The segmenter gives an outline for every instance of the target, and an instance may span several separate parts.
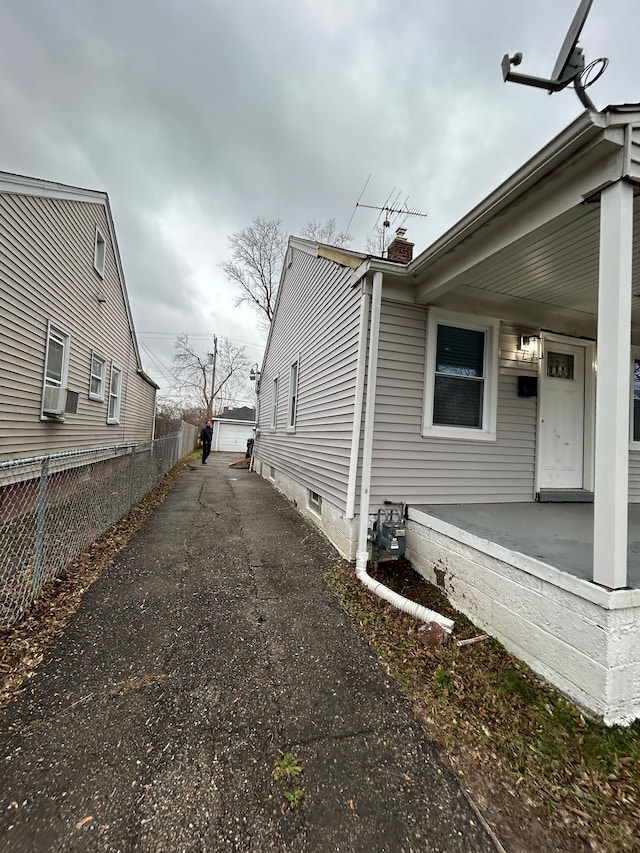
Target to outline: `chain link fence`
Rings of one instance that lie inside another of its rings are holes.
[[[56,577],[68,563],[95,541],[124,515],[194,446],[185,448],[185,437],[181,432],[145,444],[116,446],[61,453],[0,463],[0,627],[6,627],[18,621],[46,583]]]

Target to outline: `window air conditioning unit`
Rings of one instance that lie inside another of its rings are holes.
[[[64,414],[66,402],[66,389],[62,387],[45,386],[44,393],[43,414],[46,415],[60,417]]]

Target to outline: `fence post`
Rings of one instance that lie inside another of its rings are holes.
[[[42,585],[44,557],[45,532],[47,497],[47,484],[48,478],[49,456],[42,460],[37,504],[36,519],[36,530],[34,548],[33,588],[35,592],[39,591]]]
[[[135,464],[136,450],[135,445],[131,445],[131,454],[129,474],[129,494],[128,509],[132,508],[134,501],[134,492],[135,470]]]

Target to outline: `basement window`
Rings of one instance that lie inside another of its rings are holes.
[[[308,504],[309,508],[319,514],[321,513],[322,503],[322,497],[316,492],[308,489]]]

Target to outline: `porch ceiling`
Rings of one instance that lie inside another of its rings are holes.
[[[539,316],[551,309],[558,309],[565,315],[575,313],[587,315],[592,322],[597,318],[599,262],[599,229],[600,203],[596,202],[579,204],[477,263],[467,267],[451,278],[444,294],[433,300],[433,304],[452,305],[464,294],[468,299],[474,295],[489,301],[518,307],[524,321],[529,309],[536,308],[534,314]],[[640,328],[640,197],[636,196],[634,203],[633,284],[632,323]],[[453,250],[463,258],[468,248],[466,239]],[[504,215],[518,218],[517,207]],[[482,239],[480,231],[468,240]]]

